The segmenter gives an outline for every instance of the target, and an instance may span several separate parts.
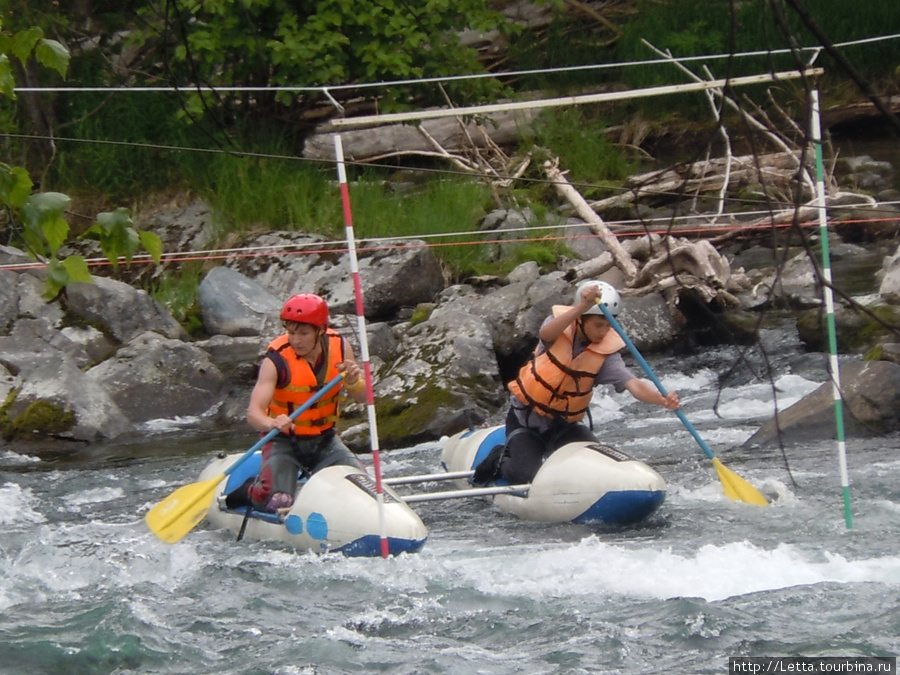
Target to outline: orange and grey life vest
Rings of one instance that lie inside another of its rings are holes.
[[[607,356],[616,352],[626,345],[615,330],[610,330],[599,343],[589,344],[578,356],[573,356],[575,326],[574,322],[544,351],[534,355],[530,361],[521,368],[517,378],[508,384],[509,390],[523,403],[545,417],[558,417],[570,422],[580,421],[587,411],[591,400],[594,382]],[[557,316],[572,308],[567,306],[553,306],[553,316]]]
[[[277,373],[276,387],[267,411],[269,416],[274,418],[281,414],[289,415],[322,388],[323,384],[332,380],[338,375],[337,364],[344,360],[344,342],[342,337],[331,329],[327,329],[322,339],[323,355],[323,365],[316,374],[306,359],[299,357],[290,345],[287,334],[273,340],[267,347],[266,358],[273,360]],[[338,419],[338,395],[341,387],[335,387],[308,410],[302,413],[294,422],[293,434],[304,436],[316,436],[333,427]]]

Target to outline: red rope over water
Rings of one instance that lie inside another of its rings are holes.
[[[370,244],[356,247],[357,252],[371,252],[411,249],[474,246],[539,242],[568,241],[579,239],[597,239],[595,234],[567,234],[517,237],[513,238],[486,238],[470,231],[453,233],[412,235],[394,238],[372,238]],[[331,244],[317,242],[308,246],[290,244],[274,247],[253,247],[164,253],[160,261],[161,265],[185,262],[196,262],[304,255],[344,254],[350,251],[345,241],[337,241]],[[608,226],[627,227],[631,229],[614,232],[617,238],[634,238],[648,235],[709,237],[734,233],[751,235],[759,232],[788,229],[795,226],[792,222],[783,221],[750,225],[743,224],[680,226],[676,227],[670,223],[665,226],[656,225],[643,227],[633,221],[607,222]],[[895,223],[900,221],[898,217],[835,219],[828,222],[829,227],[838,225],[843,227],[883,223]],[[21,271],[44,269],[48,264],[39,260],[33,262],[0,264],[0,270]],[[125,266],[155,264],[148,254],[137,254],[129,261],[119,257],[118,264]],[[93,258],[86,261],[87,265],[95,268],[110,267],[111,263],[105,258]],[[419,239],[438,237],[470,237],[456,241],[428,242]],[[522,231],[565,229],[565,226],[539,226],[518,229]],[[802,228],[812,230],[820,228],[817,222],[805,221],[795,224]],[[503,231],[510,235],[518,230],[512,229]],[[397,243],[397,239],[409,239],[409,242]]]

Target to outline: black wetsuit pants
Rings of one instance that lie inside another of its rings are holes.
[[[520,423],[515,410],[511,407],[506,419],[506,448],[500,468],[500,475],[511,484],[530,483],[540,468],[545,458],[557,449],[568,443],[579,441],[598,442],[597,438],[589,428],[580,422],[569,422],[559,419],[555,420],[549,429],[543,432],[539,432]]]

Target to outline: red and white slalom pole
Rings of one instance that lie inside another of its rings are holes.
[[[389,557],[389,547],[387,538],[379,444],[374,402],[373,383],[369,353],[362,290],[359,271],[352,217],[341,138],[339,134],[335,134],[334,139],[339,181],[343,207],[347,240],[357,313],[359,340],[366,388],[367,410],[370,433],[370,441],[376,485],[376,496],[379,512],[381,552],[383,558]]]

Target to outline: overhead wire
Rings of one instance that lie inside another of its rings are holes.
[[[452,232],[365,237],[357,248],[359,252],[370,253],[402,249],[439,248],[453,246],[508,245],[535,242],[563,242],[581,239],[596,239],[598,235],[566,232],[570,230],[584,230],[584,223],[549,224],[504,228],[500,237],[496,231],[480,233],[465,229]],[[788,219],[772,223],[703,223],[704,216],[695,214],[681,216],[605,221],[606,225],[620,238],[635,238],[647,236],[671,234],[675,227],[678,234],[684,236],[705,236],[736,234],[751,236],[755,232],[794,228],[795,224]],[[221,248],[193,249],[189,251],[170,251],[163,254],[160,261],[162,265],[179,263],[266,257],[282,257],[298,255],[322,255],[348,252],[344,239],[331,242],[316,241]],[[888,224],[898,222],[898,217],[883,216],[875,218],[843,218],[829,220],[829,226],[849,227],[870,224]],[[47,267],[43,261],[0,264],[0,270],[21,271]],[[150,255],[140,252],[127,261],[124,257],[118,259],[118,264],[146,264],[154,262]],[[86,264],[91,267],[107,267],[113,264],[104,257],[85,258]],[[837,205],[829,208],[835,213],[844,209],[855,212],[866,207],[858,205]],[[770,216],[768,211],[740,212],[742,218]],[[819,224],[810,220],[798,224],[805,229],[814,230],[819,228]],[[885,206],[900,206],[898,202],[880,202]],[[563,234],[535,234],[561,230]],[[509,238],[519,233],[531,236]]]
[[[404,86],[413,84],[438,83],[469,79],[515,77],[534,74],[549,75],[588,70],[599,70],[658,64],[672,64],[672,58],[655,58],[635,61],[510,71],[495,73],[478,73],[450,76],[419,78],[347,85],[250,87],[244,86],[218,86],[196,85],[157,87],[15,87],[16,92],[60,92],[74,93],[97,92],[173,92],[184,93],[200,91],[235,92],[272,91],[322,92],[336,104],[328,91]],[[182,151],[225,154],[241,157],[275,159],[332,165],[335,160],[264,153],[234,149],[189,147],[163,144],[53,136],[4,133],[3,137],[33,140],[50,140],[55,143],[65,142],[123,146],[165,151]],[[794,54],[799,51],[814,54],[822,50],[820,46],[777,49],[680,57],[678,61],[689,62]],[[416,172],[475,178],[491,178],[491,174],[445,168],[415,167]],[[389,170],[413,170],[409,166],[370,161],[346,160],[348,166]],[[900,39],[900,33],[837,43],[833,46],[844,47]],[[552,184],[548,179],[522,176],[515,179],[522,184]],[[628,193],[632,190],[627,187],[603,186],[606,190]],[[599,186],[588,183],[572,181],[573,186],[586,188]],[[752,204],[754,200],[742,200],[741,204]]]
[[[15,87],[16,92],[48,93],[123,92],[170,92],[183,93],[201,91],[235,92],[272,91],[321,92],[334,103],[329,91],[359,90],[487,78],[517,77],[540,74],[549,75],[580,71],[609,69],[651,65],[671,65],[672,58],[656,58],[623,62],[459,75],[340,85],[310,86],[270,86],[262,87],[232,86],[102,87]],[[191,147],[165,144],[66,137],[3,133],[2,137],[11,138],[133,147],[161,151],[224,154],[240,157],[304,162],[332,166],[335,160],[250,151],[215,148]],[[796,55],[798,51],[815,54],[822,50],[821,46],[799,47],[679,57],[680,62],[691,62],[779,55]],[[447,168],[414,167],[380,162],[346,160],[345,164],[361,168],[377,168],[385,170],[404,170],[470,178],[491,178],[491,174]],[[378,242],[470,236],[472,231],[461,231],[453,233],[415,234],[404,237],[369,238],[370,246],[377,248],[383,245]],[[221,249],[192,252],[196,259],[212,259],[241,255],[254,255],[253,248],[242,247],[238,249]],[[643,229],[638,235],[651,233],[657,219],[645,219],[629,221],[606,221],[607,225],[624,227],[640,225]],[[834,47],[848,47],[900,39],[899,33],[837,43]],[[705,232],[746,229],[747,225],[720,225],[713,227],[706,225],[701,230]],[[662,218],[667,233],[680,218],[698,220],[701,215]],[[549,179],[522,176],[515,179],[519,182],[529,184],[553,184]],[[755,203],[766,204],[768,200],[723,198],[730,203],[738,203],[744,207]],[[633,187],[603,186],[605,190],[626,194],[639,188]],[[165,254],[165,261],[186,260],[179,252]],[[597,188],[595,184],[571,180],[571,184],[578,188]],[[503,230],[507,234],[518,230],[534,232],[535,226]],[[464,245],[461,240],[447,244],[429,244],[429,246]],[[93,265],[103,265],[106,259],[93,259],[88,262]],[[559,225],[537,226],[543,230],[564,227]],[[759,216],[771,215],[771,209],[756,212]],[[492,243],[481,237],[471,244]],[[742,219],[755,212],[741,211]],[[511,243],[504,238],[493,243]],[[15,269],[15,266],[0,266],[0,269]],[[632,236],[634,232],[624,232],[621,236]],[[546,241],[553,237],[534,238]],[[685,234],[683,226],[678,231]],[[135,263],[141,256],[134,256]]]
[[[174,92],[179,93],[202,92],[300,92],[323,93],[335,91],[350,91],[485,79],[496,79],[513,78],[534,75],[554,75],[595,70],[607,70],[641,66],[671,64],[671,59],[657,58],[642,60],[545,68],[414,78],[385,81],[335,85],[222,86],[187,84],[182,86],[76,87],[57,86],[37,87],[14,87],[15,92],[48,93],[110,92]],[[789,48],[679,57],[678,61],[686,63],[725,60],[735,58],[789,55],[798,51],[814,53],[822,50],[821,45],[795,48]],[[834,46],[840,48],[900,39],[900,33],[835,43]]]

